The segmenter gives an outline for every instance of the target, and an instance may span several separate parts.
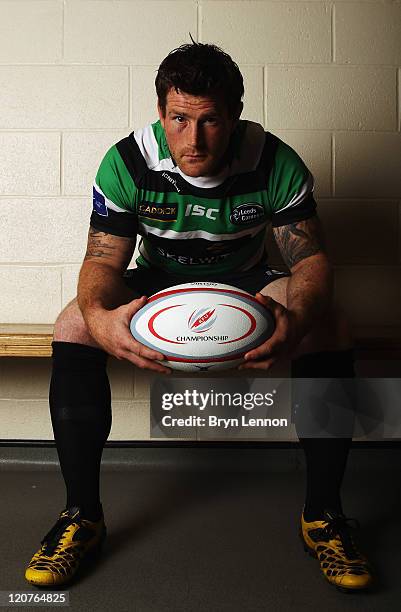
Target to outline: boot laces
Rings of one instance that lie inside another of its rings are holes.
[[[355,546],[350,529],[355,529],[360,527],[358,520],[354,518],[347,518],[344,516],[340,515],[329,519],[328,518],[327,524],[324,530],[330,539],[338,537],[341,543],[341,546],[348,559],[352,560],[360,558],[360,554]]]
[[[45,545],[44,553],[50,556],[58,552],[61,547],[61,539],[64,534],[66,530],[70,525],[77,524],[78,521],[68,516],[59,518],[55,524],[44,537],[40,542]]]

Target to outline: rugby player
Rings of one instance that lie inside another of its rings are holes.
[[[294,379],[327,377],[347,380],[354,376],[352,342],[345,318],[333,305],[333,273],[326,254],[313,193],[314,182],[311,173],[295,151],[257,123],[242,119],[243,78],[236,63],[217,46],[192,42],[172,51],[161,63],[155,80],[159,120],[128,135],[108,150],[99,167],[93,189],[93,205],[86,253],[79,275],[77,297],[66,306],[57,319],[54,330],[50,400],[51,417],[60,464],[67,491],[66,505],[26,569],[26,580],[38,586],[64,585],[75,575],[85,558],[100,549],[106,531],[99,491],[99,475],[102,451],[111,429],[111,396],[106,367],[108,354],[159,374],[170,370],[156,361],[164,357],[134,340],[128,328],[131,317],[145,304],[146,296],[172,285],[197,280],[219,281],[246,289],[275,314],[277,328],[271,339],[248,353],[242,370],[267,369],[284,358],[291,360]],[[364,589],[372,583],[372,572],[366,559],[357,549],[351,533],[350,520],[343,513],[340,490],[352,436],[313,438],[297,430],[305,454],[307,470],[306,500],[300,515],[300,531],[305,549],[317,557],[320,570],[330,583],[345,590]],[[271,269],[265,247],[266,229],[270,226],[289,272]],[[135,249],[137,234],[141,239],[136,269],[127,270]]]

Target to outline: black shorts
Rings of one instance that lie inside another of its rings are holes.
[[[144,295],[149,296],[159,291],[175,285],[197,281],[204,281],[219,282],[225,284],[232,285],[250,293],[253,295],[267,285],[279,278],[291,276],[288,272],[284,272],[273,269],[265,265],[259,265],[246,272],[241,272],[233,274],[217,275],[209,274],[202,278],[171,274],[155,269],[149,269],[142,267],[127,270],[124,274],[124,279],[128,287],[140,296]]]

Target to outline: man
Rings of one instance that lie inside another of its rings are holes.
[[[313,177],[295,151],[254,122],[241,121],[243,82],[238,66],[220,49],[211,44],[186,44],[170,53],[160,65],[156,79],[159,120],[121,140],[107,152],[97,173],[87,250],[79,276],[78,295],[61,313],[55,324],[50,402],[52,423],[67,494],[66,507],[29,564],[25,578],[34,585],[65,584],[77,571],[83,558],[99,548],[106,533],[99,493],[99,473],[102,450],[111,428],[110,390],[105,365],[109,354],[155,372],[168,373],[162,355],[134,341],[129,331],[130,319],[152,293],[169,286],[198,279],[219,280],[255,293],[258,300],[273,311],[277,328],[271,339],[248,353],[241,369],[267,368],[283,357],[292,358],[292,375],[301,378],[329,377],[348,378],[353,375],[352,349],[346,325],[332,307],[332,273],[324,249],[313,194]],[[306,549],[319,558],[321,569],[331,584],[350,590],[363,589],[372,582],[368,564],[355,548],[341,505],[340,489],[351,437],[327,439],[300,437],[307,461],[307,496],[301,519],[301,534]],[[265,251],[266,227],[271,221],[277,242],[291,274],[269,269]],[[142,235],[137,269],[125,272],[135,249],[136,234]]]

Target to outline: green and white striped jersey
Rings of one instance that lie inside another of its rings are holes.
[[[316,204],[313,197],[313,177],[296,152],[273,134],[264,131],[262,125],[241,119],[231,138],[228,164],[218,175],[206,177],[191,177],[184,175],[170,154],[163,127],[159,121],[132,133],[110,148],[103,159],[97,173],[93,190],[93,210],[90,223],[95,229],[120,236],[141,236],[137,265],[153,267],[176,274],[203,276],[212,270],[215,275],[249,270],[259,263],[268,262],[265,247],[266,228],[270,222],[276,227],[308,218],[315,214]]]

